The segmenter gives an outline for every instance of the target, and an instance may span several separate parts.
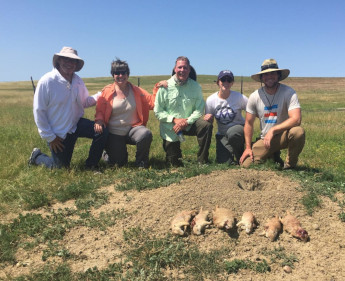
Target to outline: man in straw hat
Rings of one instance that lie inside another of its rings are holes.
[[[29,165],[43,165],[49,168],[54,168],[69,167],[71,160],[75,144],[79,137],[91,138],[93,140],[86,163],[86,168],[96,168],[101,157],[106,140],[108,131],[104,129],[102,134],[95,133],[94,128],[94,122],[84,118],[84,108],[96,105],[99,93],[93,96],[89,96],[89,93],[83,81],[75,72],[80,71],[84,65],[84,61],[79,57],[77,51],[69,47],[63,47],[61,51],[53,56],[53,70],[45,74],[39,81],[35,92],[33,108],[34,118],[41,138],[47,141],[52,157],[46,155],[38,148],[34,148],[29,161]]]
[[[275,153],[282,149],[288,149],[286,158],[284,164],[284,169],[295,168],[300,154],[304,146],[305,140],[305,133],[302,127],[300,127],[301,121],[301,109],[296,93],[292,88],[278,82],[287,78],[290,72],[288,69],[279,69],[277,62],[273,59],[268,59],[263,62],[260,72],[251,76],[255,81],[263,83],[265,85],[250,95],[246,109],[246,117],[244,129],[245,139],[245,150],[240,160],[242,167],[248,167],[252,163],[260,163],[270,157]],[[260,121],[261,135],[259,140],[252,145],[252,139],[254,128],[254,121],[257,116]]]

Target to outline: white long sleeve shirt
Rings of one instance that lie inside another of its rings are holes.
[[[60,74],[58,70],[54,68],[51,72],[46,73],[38,82],[34,97],[33,110],[34,117],[40,136],[48,142],[53,141],[57,136],[65,139],[67,134],[75,132],[79,120],[84,114],[84,108],[90,107],[95,105],[100,94],[99,92],[91,97],[83,81],[78,75],[74,74],[72,79],[72,83],[70,83]]]

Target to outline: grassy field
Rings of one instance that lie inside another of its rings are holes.
[[[185,167],[170,171],[164,162],[165,157],[159,133],[159,124],[152,111],[148,125],[154,136],[150,155],[151,161],[149,170],[143,172],[134,168],[134,147],[129,148],[129,163],[127,167],[116,169],[106,167],[105,163],[101,163],[102,173],[95,173],[84,169],[84,163],[91,141],[82,139],[78,140],[73,157],[71,169],[50,170],[40,167],[28,167],[27,162],[33,147],[40,147],[43,152],[49,153],[48,145],[39,137],[32,113],[33,91],[31,82],[12,82],[0,83],[0,96],[2,101],[0,105],[1,142],[0,149],[0,216],[7,217],[12,213],[19,214],[26,210],[36,209],[43,206],[48,206],[55,202],[76,199],[81,200],[88,208],[107,200],[96,192],[99,187],[122,181],[121,190],[135,189],[139,190],[157,188],[190,177],[220,169],[228,169],[227,165],[215,165],[215,140],[211,143],[210,154],[211,165],[199,167],[196,163],[196,139],[190,136],[182,146]],[[306,193],[303,203],[310,214],[320,203],[320,196],[325,195],[335,200],[335,192],[345,192],[345,91],[345,78],[288,78],[283,82],[297,90],[302,109],[302,125],[306,131],[306,145],[301,155],[298,169],[287,174],[300,181]],[[14,226],[13,222],[2,220],[0,232],[0,262],[11,262],[18,243],[19,236],[30,231],[25,224],[22,216]],[[197,80],[202,86],[205,99],[218,89],[214,82],[216,76],[199,75]],[[112,82],[112,78],[88,78],[84,80],[91,94],[100,90],[107,84]],[[146,76],[140,77],[140,86],[151,92],[154,84],[169,76]],[[243,92],[247,96],[261,85],[244,76]],[[338,217],[345,222],[345,202],[338,202],[343,209]],[[271,169],[279,171],[272,163],[267,163],[257,169]],[[233,90],[241,91],[240,77],[236,77]],[[86,117],[92,119],[94,115],[94,108],[86,109]],[[138,84],[138,77],[129,77],[132,84]],[[67,268],[60,268],[61,272],[66,271],[71,274]],[[16,229],[9,234],[9,227]],[[36,280],[33,277],[21,280]],[[258,134],[258,123],[256,123],[256,134]],[[39,278],[37,280],[50,280],[49,279]]]
[[[95,176],[92,172],[84,171],[84,162],[90,144],[89,140],[79,139],[72,160],[72,168],[68,170],[47,171],[43,168],[31,168],[26,164],[33,147],[40,147],[42,151],[49,153],[47,145],[39,136],[33,118],[32,111],[33,91],[31,82],[16,82],[0,83],[0,96],[2,100],[0,114],[1,126],[0,135],[1,139],[0,154],[0,212],[19,211],[25,209],[35,208],[52,203],[63,189],[81,186],[85,183],[94,186],[90,189],[117,181],[117,177],[137,172],[132,169],[134,158],[134,147],[130,147],[129,168],[124,168],[118,173],[106,168],[101,176]],[[344,147],[345,133],[344,111],[345,105],[344,92],[345,78],[288,78],[285,83],[295,88],[298,93],[303,110],[303,126],[306,131],[306,145],[300,158],[300,169],[306,173],[310,171],[322,178],[326,177],[328,181],[344,182],[345,160],[345,151]],[[159,171],[166,168],[164,161],[164,155],[159,134],[158,123],[152,111],[148,125],[153,132],[154,137],[151,149],[151,169]],[[157,81],[168,78],[167,76],[147,76],[143,77],[130,77],[130,81],[136,85],[140,78],[140,86],[150,92]],[[215,76],[200,75],[198,80],[202,85],[205,99],[211,94],[216,91]],[[86,78],[85,82],[91,94],[100,90],[107,84],[112,82],[110,78]],[[190,137],[183,145],[184,157],[186,161],[195,161],[196,148],[194,138]],[[243,77],[243,93],[248,96],[260,85],[247,77]],[[214,162],[215,154],[215,144],[213,140],[210,151],[210,160]],[[241,86],[240,79],[238,76],[232,89],[240,91]],[[94,108],[88,108],[85,115],[92,120],[94,114]],[[219,169],[218,165],[211,165],[208,170]],[[258,121],[255,128],[258,134]],[[189,174],[184,170],[182,174]]]

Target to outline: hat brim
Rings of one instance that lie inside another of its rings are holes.
[[[219,80],[223,78],[224,77],[229,77],[233,79],[234,77],[234,76],[228,73],[221,75],[217,77],[217,80]]]
[[[84,64],[84,60],[83,60],[78,56],[74,54],[63,53],[65,54],[56,53],[53,57],[53,65],[56,69],[57,67],[58,63],[58,58],[61,57],[65,57],[75,59],[77,60],[77,63],[75,72],[77,72],[81,70]]]
[[[260,76],[265,73],[280,71],[281,73],[281,77],[280,75],[279,81],[281,81],[285,79],[289,76],[290,72],[290,70],[288,69],[267,69],[263,71],[262,71],[251,76],[252,79],[258,82],[261,82]]]

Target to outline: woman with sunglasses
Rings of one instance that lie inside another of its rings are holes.
[[[108,158],[108,163],[120,167],[128,163],[128,159],[127,144],[136,145],[136,160],[135,162],[138,167],[145,168],[149,168],[149,152],[152,139],[152,132],[146,126],[149,115],[149,110],[153,110],[154,106],[155,96],[150,94],[142,88],[132,85],[128,80],[130,72],[127,62],[117,59],[111,63],[111,74],[114,79],[114,83],[110,84],[103,88],[101,95],[97,102],[95,120],[95,131],[100,134],[106,126],[109,131],[108,139],[105,148]]]
[[[213,94],[207,98],[206,103],[204,120],[212,122],[215,117],[218,127],[216,135],[216,159],[217,163],[227,163],[230,165],[237,165],[244,150],[244,131],[243,131],[245,120],[242,115],[242,110],[245,110],[247,104],[248,98],[238,92],[230,90],[234,82],[234,78],[233,73],[229,70],[224,70],[219,73],[217,80],[217,84],[219,87],[219,91]]]

